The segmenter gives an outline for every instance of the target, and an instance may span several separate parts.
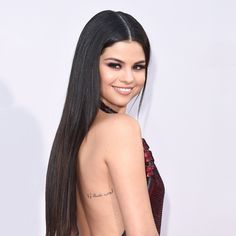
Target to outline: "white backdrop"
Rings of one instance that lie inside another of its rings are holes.
[[[40,236],[45,233],[44,210],[44,194],[46,169],[50,150],[62,111],[73,56],[78,37],[85,23],[98,11],[106,9],[120,10],[130,13],[140,21],[149,35],[152,47],[152,58],[146,95],[140,119],[143,134],[150,146],[166,187],[162,232],[162,236],[236,236],[236,192],[235,185],[236,173],[235,169],[236,163],[236,46],[236,2],[228,0],[221,1],[199,0],[161,1],[157,0],[133,1],[122,0],[118,1],[54,1],[38,0],[6,1],[0,0],[0,167],[0,235]]]

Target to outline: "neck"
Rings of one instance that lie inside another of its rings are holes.
[[[125,109],[127,108],[123,107],[119,108],[120,107],[115,107],[111,105],[108,105],[105,101],[104,103],[101,99],[100,104],[100,109],[104,111],[104,112],[111,113],[125,113]]]

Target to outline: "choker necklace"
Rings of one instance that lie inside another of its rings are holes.
[[[100,109],[103,111],[107,113],[118,113],[106,105],[101,101],[100,102]]]

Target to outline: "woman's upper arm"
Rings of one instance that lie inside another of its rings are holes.
[[[128,116],[124,115],[122,116],[118,116],[110,123],[110,134],[107,143],[107,147],[105,160],[108,166],[109,170],[120,207],[124,222],[126,233],[129,236],[137,236],[141,235],[156,236],[158,235],[152,214],[146,180],[144,160],[144,155],[140,129],[136,120]]]

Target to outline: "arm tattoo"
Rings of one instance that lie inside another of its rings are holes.
[[[107,196],[112,194],[113,193],[113,189],[112,188],[109,192],[103,193],[90,193],[92,192],[88,193],[87,192],[87,197],[90,199],[94,198]]]

